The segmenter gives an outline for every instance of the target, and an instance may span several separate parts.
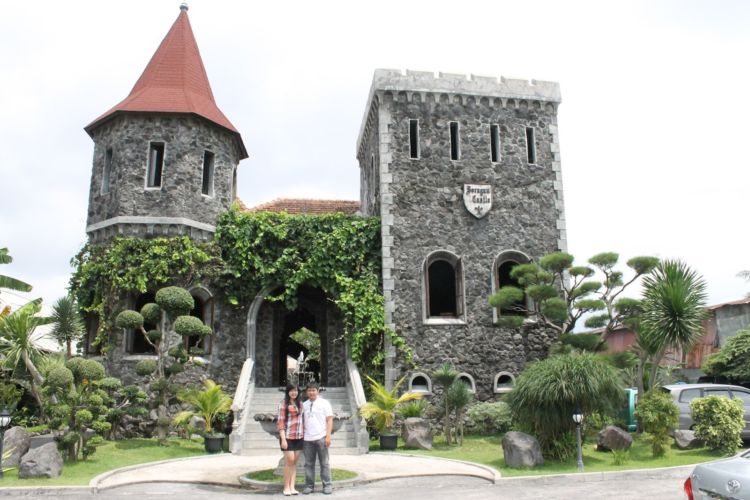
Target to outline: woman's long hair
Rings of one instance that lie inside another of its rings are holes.
[[[294,404],[299,411],[301,407],[301,392],[299,389],[299,387],[293,384],[287,384],[286,386],[284,399],[285,403],[285,407],[287,407],[291,404]],[[298,393],[297,397],[293,401],[290,395],[290,390],[296,389]]]

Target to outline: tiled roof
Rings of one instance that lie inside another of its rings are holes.
[[[750,304],[750,297],[745,297],[745,298],[723,303],[712,305],[707,308],[710,310],[715,310],[727,306],[739,305]]]
[[[89,133],[102,122],[119,112],[147,112],[192,113],[200,116],[236,134],[242,151],[242,158],[247,158],[247,153],[239,133],[217,106],[210,85],[188,17],[186,7],[181,7],[181,12],[128,96],[122,101],[84,128]]]
[[[278,198],[254,207],[247,208],[241,204],[244,210],[248,212],[285,212],[291,214],[320,214],[337,213],[354,214],[360,209],[360,205],[359,201],[345,200],[298,199],[292,198]]]

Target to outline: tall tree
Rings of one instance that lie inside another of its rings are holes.
[[[51,318],[52,322],[52,334],[58,341],[62,345],[66,345],[66,358],[72,357],[72,344],[83,336],[84,328],[84,324],[78,310],[78,307],[74,297],[68,295],[58,299],[54,305]]]
[[[15,371],[22,367],[27,372],[30,380],[30,390],[42,413],[43,413],[43,403],[40,391],[40,387],[45,380],[37,367],[42,354],[34,342],[33,336],[36,328],[51,322],[50,318],[37,315],[41,310],[41,299],[37,299],[28,303],[6,316],[0,318],[0,352],[4,357],[4,363],[7,368]]]
[[[0,289],[6,288],[5,289],[28,292],[32,289],[31,285],[17,279],[4,275],[0,275]],[[12,258],[9,254],[7,248],[0,248],[0,264],[8,264],[12,262]],[[5,315],[10,312],[8,310],[0,310],[0,316]]]
[[[703,322],[707,316],[706,303],[706,283],[700,275],[680,260],[666,260],[659,263],[657,267],[643,279],[643,291],[642,312],[638,337],[638,344],[648,353],[651,363],[650,383],[655,384],[659,364],[669,349],[689,350],[704,332]],[[643,387],[639,387],[642,395]]]

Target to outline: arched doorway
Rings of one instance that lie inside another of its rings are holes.
[[[290,371],[297,367],[300,356],[301,354],[305,360],[304,371],[310,374],[313,379],[320,382],[321,378],[321,344],[320,335],[317,331],[316,316],[304,307],[299,307],[295,310],[289,311],[284,315],[281,335],[279,341],[279,356],[276,361],[279,366],[279,385],[285,385],[289,380]]]

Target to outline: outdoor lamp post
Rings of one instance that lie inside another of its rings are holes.
[[[577,467],[578,471],[583,471],[584,469],[582,458],[581,428],[581,424],[583,420],[583,415],[580,409],[576,409],[573,415],[573,421],[575,422],[576,426],[577,452]]]
[[[11,420],[11,416],[7,408],[3,408],[0,412],[0,478],[3,478],[2,460],[3,450],[3,446],[4,434],[10,424]]]

